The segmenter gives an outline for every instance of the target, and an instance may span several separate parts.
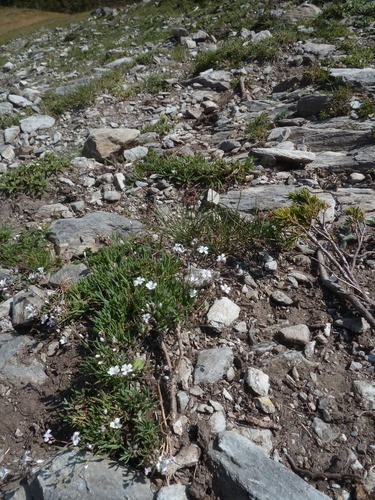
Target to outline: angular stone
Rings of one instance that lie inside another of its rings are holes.
[[[261,396],[263,397],[259,397],[255,398],[255,403],[256,407],[266,414],[272,414],[276,412],[276,409],[273,403],[270,399],[270,398],[266,396]]]
[[[310,42],[306,42],[302,47],[306,53],[312,54],[318,57],[319,58],[327,57],[330,53],[334,52],[336,48],[335,45]]]
[[[304,96],[298,101],[297,106],[297,112],[298,116],[304,117],[319,116],[319,114],[327,105],[333,96],[329,94],[312,94],[310,95]]]
[[[20,125],[22,132],[31,133],[39,130],[43,130],[51,128],[55,124],[55,120],[53,117],[45,115],[38,115],[32,116],[21,120]]]
[[[375,382],[366,380],[357,380],[353,382],[353,387],[356,397],[361,407],[368,410],[375,410]]]
[[[267,500],[271,499],[316,500],[328,500],[329,497],[315,489],[298,476],[287,469],[280,463],[270,459],[251,441],[233,431],[225,431],[219,434],[213,448],[208,453],[214,467],[213,472],[213,488],[216,495],[220,498],[243,500],[248,499]]]
[[[370,326],[368,322],[363,318],[341,318],[334,321],[335,326],[338,326],[342,328],[345,328],[356,334],[361,334],[369,330],[370,330]]]
[[[14,328],[21,328],[28,325],[41,315],[42,308],[45,303],[45,291],[33,285],[31,285],[27,290],[17,293],[13,298],[11,309],[11,319]]]
[[[33,103],[24,97],[17,95],[13,94],[9,94],[8,96],[8,100],[13,104],[18,107],[26,107],[31,106],[34,104]]]
[[[240,311],[240,307],[228,298],[224,297],[220,299],[217,299],[211,307],[207,315],[208,324],[213,327],[218,329],[222,329],[230,325],[238,318]]]
[[[132,162],[136,161],[146,156],[148,152],[148,148],[144,146],[138,146],[133,148],[125,150],[123,154],[125,160]]]
[[[57,204],[45,205],[41,206],[36,213],[35,217],[39,219],[50,219],[54,217],[70,218],[74,216],[73,212],[66,206],[62,204],[58,203]]]
[[[194,83],[198,83],[204,87],[210,88],[216,90],[220,92],[229,90],[231,87],[231,74],[229,71],[219,70],[214,70],[210,69],[203,72],[198,75],[187,82],[188,85],[193,85]]]
[[[195,444],[192,444],[188,446],[183,446],[176,456],[174,462],[168,465],[167,469],[167,473],[171,476],[175,474],[177,470],[187,467],[195,466],[198,462],[200,457],[201,451],[199,447]],[[136,495],[133,499],[137,499]]]
[[[103,161],[114,153],[118,153],[133,145],[140,134],[139,130],[123,128],[125,129],[100,128],[91,130],[89,135],[84,144],[82,155],[90,158],[94,158],[98,161]]]
[[[267,457],[269,457],[273,448],[272,438],[273,436],[272,432],[268,429],[255,428],[249,427],[241,427],[236,427],[236,431],[243,436],[251,441],[261,449]]]
[[[187,492],[188,490],[188,486],[181,484],[174,484],[174,485],[162,487],[157,494],[156,499],[159,500],[188,500]]]
[[[65,219],[61,219],[53,222],[49,229],[49,238],[55,245],[60,253],[66,252],[72,255],[82,255],[85,249],[90,248],[95,251],[99,248],[98,238],[103,236],[110,237],[116,234],[126,237],[140,230],[144,226],[140,222],[109,212],[92,212],[81,218]]]
[[[310,331],[307,325],[303,324],[282,328],[278,332],[278,337],[281,341],[292,345],[305,346],[310,340]]]
[[[13,143],[18,136],[20,132],[20,127],[18,126],[14,126],[12,127],[6,128],[4,131],[4,140],[6,144],[10,144]]]
[[[304,127],[290,127],[290,133],[289,140],[296,144],[296,147],[304,146],[310,151],[316,152],[322,154],[328,154],[325,152],[339,152],[341,153],[350,149],[357,148],[369,142],[369,136],[368,132],[361,130],[350,130],[338,129],[331,127]],[[316,155],[315,162],[318,155]]]
[[[80,279],[88,274],[88,269],[86,265],[82,263],[76,264],[67,264],[58,271],[51,276],[49,281],[49,285],[55,287],[61,287],[65,288],[75,283]]]
[[[267,396],[270,388],[269,379],[268,375],[256,368],[251,367],[246,370],[244,381],[247,386],[252,392],[254,394],[258,396]]]
[[[0,381],[12,384],[13,386],[20,387],[30,384],[34,386],[39,386],[46,382],[48,377],[44,371],[44,367],[32,354],[28,354],[28,358],[24,356],[28,348],[34,344],[36,340],[24,335],[15,335],[11,333],[3,333],[0,336]]]
[[[217,412],[216,412],[210,417],[209,421],[209,425],[211,429],[211,432],[216,434],[217,433],[224,431],[226,428],[226,420],[224,412],[220,411]]]
[[[293,300],[290,297],[280,290],[274,290],[276,291],[272,292],[270,296],[273,301],[280,305],[284,306],[288,306],[293,304]]]
[[[12,114],[13,110],[13,106],[11,103],[7,102],[0,102],[0,116],[6,115],[8,114]]]
[[[130,57],[123,57],[118,59],[117,59],[106,64],[105,67],[110,69],[126,64],[132,63],[133,59]]]
[[[225,152],[229,152],[233,150],[241,147],[241,143],[238,141],[229,139],[224,141],[219,145],[219,149]]]
[[[293,150],[288,150],[280,148],[273,147],[269,148],[253,148],[252,153],[257,156],[273,156],[277,162],[285,163],[295,165],[305,165],[314,161],[316,155],[313,153],[305,151]]]
[[[5,146],[0,146],[0,156],[5,160],[11,161],[12,160],[16,157],[15,152],[13,146],[9,145],[3,145]]]
[[[338,429],[331,425],[326,423],[322,420],[318,418],[314,418],[311,426],[314,431],[319,438],[323,441],[327,443],[333,442],[339,437],[340,433],[339,429]]]
[[[212,384],[223,378],[223,377],[228,369],[233,363],[234,356],[231,348],[227,347],[216,348],[205,350],[199,352],[196,367],[194,373],[194,384]]]

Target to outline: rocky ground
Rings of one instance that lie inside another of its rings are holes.
[[[60,427],[61,400],[81,360],[80,343],[86,332],[83,324],[45,329],[39,323],[46,300],[86,274],[86,265],[68,266],[89,248],[98,249],[114,231],[126,236],[148,222],[156,222],[156,210],[173,219],[181,209],[206,202],[234,209],[246,217],[286,205],[289,192],[305,186],[330,205],[325,217],[330,225],[342,219],[346,208],[357,205],[364,211],[368,226],[367,254],[361,257],[358,274],[361,285],[373,298],[375,265],[372,218],[375,214],[374,60],[355,66],[349,63],[340,37],[324,40],[312,25],[324,6],[276,3],[270,15],[295,28],[296,38],[282,46],[270,60],[244,62],[233,67],[227,64],[195,74],[190,64],[204,52],[220,48],[224,35],[245,44],[275,37],[273,30],[239,28],[215,23],[227,6],[216,7],[199,17],[199,3],[188,13],[169,13],[155,29],[160,37],[151,41],[143,35],[141,22],[130,25],[137,12],[132,6],[120,11],[100,11],[78,24],[52,31],[43,30],[26,40],[18,39],[3,47],[3,66],[0,78],[0,117],[4,123],[0,139],[0,171],[4,176],[48,152],[71,157],[71,169],[51,176],[48,189],[38,198],[22,192],[7,194],[2,189],[0,222],[18,232],[27,227],[44,227],[64,270],[51,274],[41,271],[31,277],[22,269],[0,269],[3,302],[0,306],[0,429],[0,481],[6,498],[67,498],[79,491],[84,498],[198,498],[305,498],[375,499],[374,365],[375,353],[374,328],[353,309],[320,284],[313,249],[304,243],[281,253],[268,248],[244,262],[230,255],[218,263],[202,249],[182,256],[191,281],[202,297],[190,322],[182,328],[179,345],[172,335],[166,342],[174,364],[179,358],[176,393],[178,412],[170,436],[172,461],[149,475],[80,455],[76,448],[62,455],[42,438],[49,427],[68,441],[71,430]],[[159,176],[133,177],[134,164],[152,149],[159,154],[183,156],[200,153],[207,158],[242,162],[252,157],[255,165],[242,185],[231,182],[209,194],[198,185],[187,189]],[[111,70],[129,64],[121,86],[98,92],[94,102],[50,114],[45,106],[45,92],[55,91],[57,100]],[[343,113],[336,112],[337,90],[324,88],[310,75],[326,67],[325,78],[339,77],[352,89]],[[373,45],[373,18],[361,23],[356,16],[342,21],[354,46]],[[261,115],[266,127],[258,136],[250,125]],[[255,5],[251,14],[255,20],[263,15]],[[6,126],[9,116],[17,118]]]

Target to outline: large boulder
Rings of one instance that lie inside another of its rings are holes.
[[[134,129],[120,128],[116,129],[108,128],[92,129],[89,135],[85,142],[83,150],[83,156],[90,158],[94,158],[98,161],[103,161],[108,158],[113,154],[118,153],[133,146],[135,144],[136,140],[140,134],[140,130]]]

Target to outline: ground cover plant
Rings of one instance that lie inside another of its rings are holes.
[[[71,288],[65,296],[66,306],[65,320],[84,320],[88,322],[87,354],[82,364],[81,375],[84,382],[81,388],[74,388],[72,397],[66,403],[65,419],[94,450],[128,462],[139,464],[155,461],[161,442],[160,425],[154,417],[159,404],[155,377],[162,358],[162,343],[166,335],[173,335],[178,323],[186,319],[193,301],[188,285],[183,281],[180,273],[181,266],[177,257],[159,246],[139,241],[116,241],[88,258],[89,275]]]
[[[22,192],[30,196],[41,197],[48,186],[48,178],[54,174],[66,170],[70,167],[70,161],[64,157],[59,157],[52,153],[46,153],[43,157],[30,163],[22,165],[16,169],[8,171],[0,176],[0,192],[4,192],[7,196],[13,193]]]
[[[244,181],[246,177],[253,165],[251,159],[244,163],[237,162],[232,164],[228,163],[224,160],[209,160],[200,155],[190,156],[160,156],[153,151],[150,151],[147,156],[136,164],[135,171],[135,176],[142,177],[157,174],[161,177],[168,179],[179,185],[193,185],[198,184],[202,187],[207,187],[220,188],[229,183]]]

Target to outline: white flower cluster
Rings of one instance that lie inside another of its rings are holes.
[[[162,474],[164,475],[166,474],[168,465],[174,462],[174,458],[172,457],[168,457],[161,455],[158,459],[158,460],[155,466],[157,471]]]
[[[107,373],[112,376],[114,375],[118,375],[125,376],[132,372],[133,372],[133,368],[132,364],[123,364],[121,367],[117,365],[113,366],[112,366],[108,369]]]
[[[133,282],[134,286],[139,286],[143,284],[146,281],[145,278],[141,277],[137,277]],[[149,282],[145,283],[145,287],[150,290],[154,290],[157,286],[157,283],[153,281],[147,281]]]

